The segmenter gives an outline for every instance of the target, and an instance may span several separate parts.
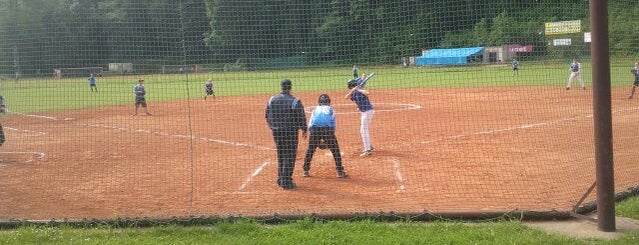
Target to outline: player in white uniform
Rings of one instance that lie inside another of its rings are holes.
[[[585,90],[585,85],[582,78],[581,73],[581,64],[575,59],[573,59],[573,61],[570,65],[570,66],[569,70],[571,71],[566,88],[566,90],[572,89],[571,88],[572,82],[576,76],[577,79],[578,78],[581,88]]]

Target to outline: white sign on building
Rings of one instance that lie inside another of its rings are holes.
[[[553,39],[553,46],[570,46],[571,44],[571,39],[569,38],[565,38],[563,39]]]
[[[584,42],[586,43],[590,43],[591,41],[591,33],[589,32],[585,32],[584,35]]]

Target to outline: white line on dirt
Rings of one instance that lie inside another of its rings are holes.
[[[391,161],[394,165],[395,174],[395,178],[399,186],[399,189],[395,192],[402,192],[405,190],[405,186],[403,182],[403,177],[401,171],[400,165],[400,161],[398,159],[394,158]]]
[[[27,160],[23,163],[28,163],[33,161],[34,160],[34,156],[36,156],[40,159],[44,159],[45,156],[46,158],[46,154],[41,152],[0,152],[0,154],[28,154],[30,155],[28,160]]]
[[[19,129],[10,127],[4,127],[4,129],[13,130],[13,131],[17,131],[25,133],[34,134],[37,136],[43,135],[47,134],[45,132],[35,131]]]
[[[262,163],[244,182],[240,187],[238,191],[239,192],[240,192],[245,188],[246,188],[248,184],[252,181],[252,179],[260,173],[269,163],[267,160],[266,162]]]
[[[577,116],[568,118],[560,119],[552,121],[521,125],[509,127],[508,128],[496,129],[471,133],[467,134],[463,134],[445,137],[440,138],[427,141],[422,141],[421,144],[429,144],[437,142],[462,138],[477,135],[493,134],[496,133],[516,130],[537,128],[538,127],[553,125],[562,123],[568,121],[578,120],[581,119],[591,118],[594,116],[591,114],[587,114],[589,115]],[[639,106],[634,108],[617,110],[611,113],[615,113],[627,111],[631,111],[639,109]]]
[[[29,117],[33,117],[46,119],[53,120],[58,120],[54,117],[52,117],[40,115],[39,115],[23,114],[22,115]],[[17,112],[16,114],[18,114]]]
[[[271,151],[276,149],[268,147],[250,145],[246,143],[225,141],[223,140],[201,137],[181,135],[171,135],[167,133],[163,132],[153,132],[147,129],[132,129],[116,126],[112,126],[101,124],[95,124],[74,122],[73,124],[80,126],[87,127],[85,126],[111,129],[125,131],[131,131],[141,133],[154,134],[160,136],[168,136],[180,138],[190,138],[196,140],[200,140],[206,142],[212,142],[231,145],[241,147],[251,147],[256,148],[262,150],[266,150]],[[40,115],[27,114],[19,113],[13,113],[20,115],[51,120],[60,120],[55,117],[46,116]],[[27,132],[32,132],[42,134],[47,134],[43,132],[21,130]],[[73,120],[73,118],[65,118],[64,121]],[[14,129],[6,127],[4,128],[10,129]]]

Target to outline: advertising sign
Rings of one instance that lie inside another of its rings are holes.
[[[570,38],[567,38],[563,39],[553,39],[553,45],[556,46],[570,46],[571,44],[571,40]]]
[[[517,45],[510,45],[507,47],[508,52],[513,53],[528,53],[533,52],[533,46],[531,45],[523,45],[525,46]]]
[[[574,20],[570,21],[552,22],[545,23],[545,35],[567,34],[572,33],[577,33],[581,31],[581,21],[579,20]]]

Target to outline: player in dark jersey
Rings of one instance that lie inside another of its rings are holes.
[[[634,77],[634,81],[632,87],[631,86],[631,91],[629,96],[628,99],[633,99],[635,92],[636,89],[639,85],[639,61],[637,61],[636,63],[635,61],[635,66],[632,70],[631,68],[631,73],[632,73]]]
[[[370,125],[374,114],[374,110],[369,98],[369,91],[360,88],[360,81],[365,80],[358,78],[349,80],[348,87],[351,91],[346,97],[346,99],[349,99],[355,102],[356,105],[361,114],[361,119],[360,132],[364,147],[363,152],[359,155],[363,157],[371,155],[373,151],[373,147],[371,141],[369,130]]]
[[[207,98],[207,96],[211,96],[215,99],[214,89],[214,85],[212,81],[212,79],[208,79],[206,83],[205,84],[205,93],[204,100],[208,99]]]

